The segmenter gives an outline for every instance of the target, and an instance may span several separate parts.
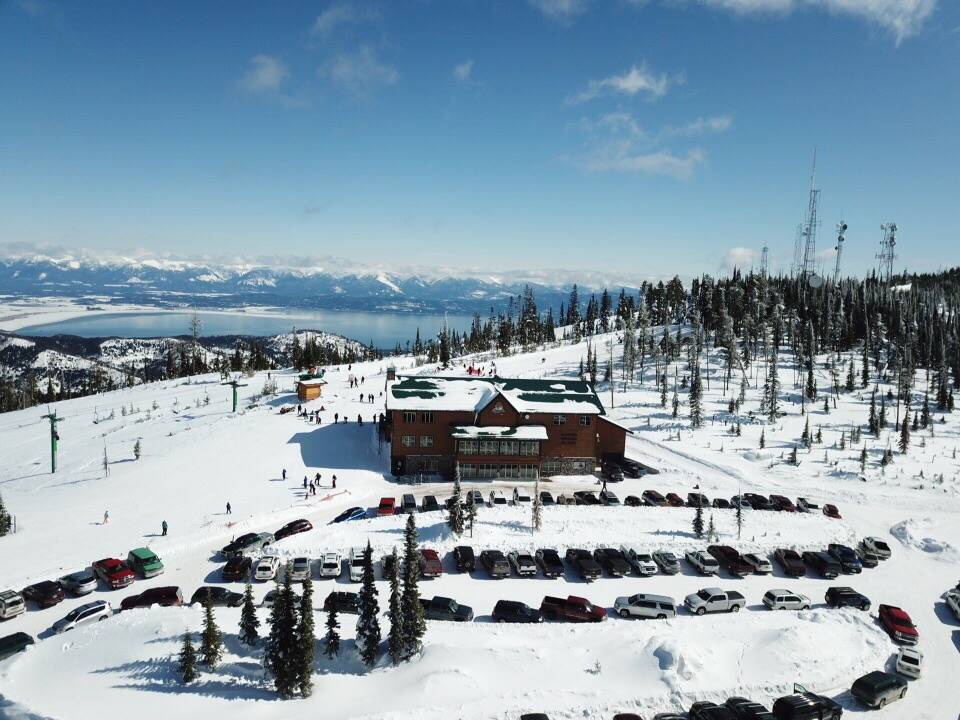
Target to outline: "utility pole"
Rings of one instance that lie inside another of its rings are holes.
[[[608,339],[609,357],[609,364],[611,373],[610,382],[610,407],[614,408],[614,391],[613,370],[613,339]]]
[[[236,379],[234,379],[220,384],[232,387],[232,413],[237,413],[238,393],[237,391],[238,387],[244,387],[248,385],[240,382]]]
[[[55,410],[50,410],[47,415],[41,417],[49,420],[50,426],[51,452],[51,473],[55,473],[57,466],[57,456],[59,436],[56,427],[58,423],[64,420],[58,417]]]

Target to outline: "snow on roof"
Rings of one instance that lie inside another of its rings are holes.
[[[604,409],[598,396],[585,381],[566,379],[508,379],[496,377],[485,378],[471,376],[457,377],[403,376],[388,389],[387,410],[481,411],[496,395],[501,395],[519,413],[563,413],[603,415]]]
[[[615,420],[608,416],[604,415],[601,419],[617,427],[622,429],[631,434],[634,434],[632,430],[628,426],[621,422]]]
[[[308,386],[319,386],[328,384],[323,379],[317,378],[310,379],[298,380],[299,385]]]
[[[548,440],[546,427],[539,425],[525,425],[516,427],[502,426],[455,426],[451,428],[451,436],[457,439],[479,439],[498,438],[522,440]]]

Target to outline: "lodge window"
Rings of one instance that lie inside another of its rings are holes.
[[[554,425],[564,425],[566,422],[566,415],[555,415],[553,418]]]
[[[562,472],[562,460],[559,458],[547,458],[542,463],[542,473],[546,475],[558,474]]]
[[[433,412],[422,412],[421,415],[421,423],[428,424],[432,424],[434,420],[433,416]]]
[[[496,455],[499,451],[499,442],[495,440],[483,440],[479,442],[479,454],[484,455]]]
[[[476,466],[471,463],[460,464],[460,469],[461,477],[466,478],[471,478],[476,477]]]
[[[592,423],[592,418],[588,415],[581,415],[579,418],[579,425],[582,427],[589,427]]]
[[[494,406],[492,410],[493,414],[503,414],[504,412],[504,408],[502,404],[502,403],[497,402]]]
[[[522,479],[537,479],[537,465],[519,465],[519,477]]]
[[[510,441],[501,441],[500,446],[500,453],[503,455],[515,455],[519,454],[519,442],[514,440]]]
[[[434,443],[433,436],[425,435],[420,436],[420,447],[426,448],[429,447],[433,447]]]
[[[538,443],[533,441],[526,441],[520,443],[520,455],[527,456],[536,456],[538,453]]]
[[[403,421],[406,423],[416,423],[416,412],[410,411],[403,411]]]
[[[476,440],[459,440],[459,453],[467,455],[476,455],[478,450],[478,444]]]
[[[500,470],[499,475],[502,478],[519,478],[519,470],[518,465],[512,464],[505,464],[500,466]]]
[[[414,447],[416,443],[416,437],[412,435],[403,435],[401,439],[401,443],[403,447]]]
[[[420,471],[427,473],[437,473],[439,469],[439,456],[422,456],[420,459]]]

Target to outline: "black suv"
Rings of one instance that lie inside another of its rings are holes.
[[[802,577],[806,575],[806,568],[802,558],[798,552],[791,549],[779,548],[774,553],[774,559],[782,568],[785,574],[791,577]]]
[[[474,551],[472,547],[462,545],[454,547],[453,554],[456,566],[460,572],[473,572],[476,568],[476,561]]]
[[[556,578],[564,575],[565,569],[562,561],[556,549],[544,548],[536,550],[535,557],[535,561],[542,571],[544,576],[550,578]]]
[[[802,554],[802,558],[805,564],[825,578],[830,579],[835,579],[840,574],[841,570],[840,563],[827,552],[806,551]]]
[[[539,623],[543,621],[542,613],[538,609],[534,609],[522,602],[507,600],[499,600],[495,606],[492,615],[494,621],[499,622],[522,623]]]
[[[480,555],[480,562],[491,578],[502,578],[509,577],[511,573],[509,562],[501,551],[497,550],[483,550]]]
[[[359,610],[358,603],[358,594],[344,591],[332,591],[326,598],[324,602],[323,609],[328,612],[334,609],[339,613],[358,614]]]
[[[737,720],[775,720],[774,716],[767,708],[760,704],[743,697],[731,697],[726,700],[724,704],[726,708],[730,710]]]
[[[593,557],[602,568],[610,575],[614,577],[622,577],[630,573],[630,565],[624,556],[619,550],[611,548],[602,548],[594,551]]]
[[[841,586],[835,586],[829,588],[825,595],[825,601],[828,606],[833,607],[854,607],[864,611],[870,610],[871,604],[869,598],[849,587]]]
[[[773,503],[764,495],[753,493],[744,493],[743,498],[748,501],[754,510],[775,510]]]
[[[771,709],[776,720],[840,720],[843,714],[843,708],[830,698],[805,691],[799,693],[782,697],[776,700]],[[801,689],[799,685],[794,689]]]
[[[854,574],[862,572],[862,566],[859,557],[854,549],[841,544],[830,544],[828,547],[828,553],[836,559],[840,563],[842,571],[847,574]]]
[[[581,578],[589,581],[600,577],[602,573],[601,567],[591,555],[589,551],[583,549],[569,548],[566,552],[565,558],[567,562],[571,564],[574,569]]]
[[[708,701],[701,701],[693,704],[690,709],[689,714],[689,720],[737,720],[735,715],[728,709]]]

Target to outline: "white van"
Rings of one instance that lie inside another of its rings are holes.
[[[20,593],[12,590],[0,592],[0,619],[6,620],[17,616],[25,612],[26,608],[24,599]]]

